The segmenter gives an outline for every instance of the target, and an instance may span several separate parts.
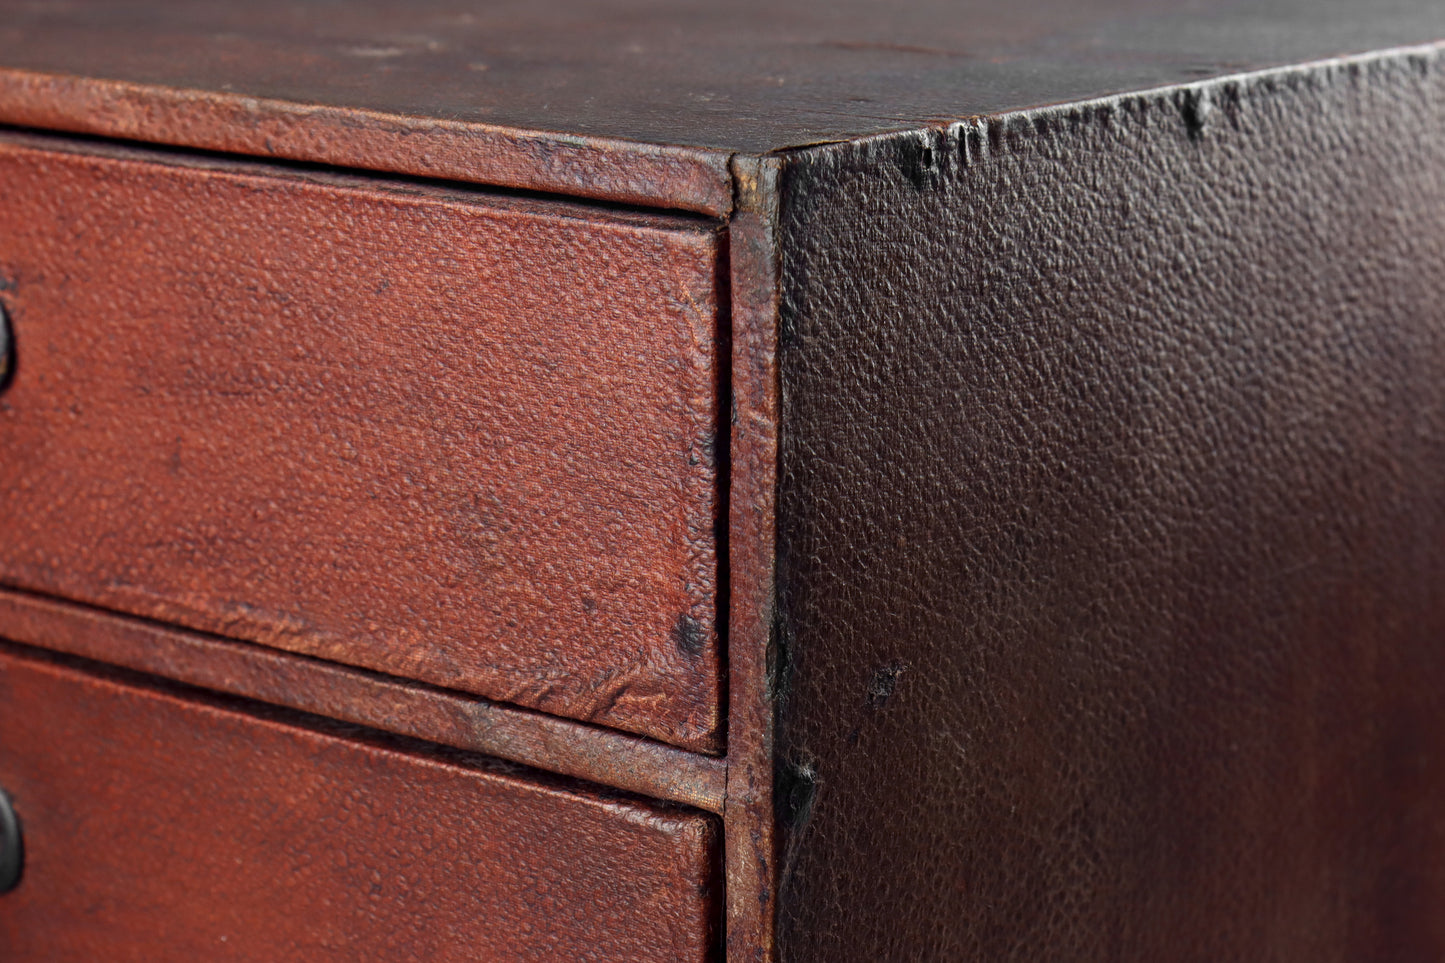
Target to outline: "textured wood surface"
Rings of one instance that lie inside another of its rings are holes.
[[[1002,5],[990,0],[743,0],[728,4],[689,0],[530,0],[480,4],[458,0],[327,2],[187,0],[4,0],[0,10],[0,122],[564,192],[721,214],[732,208],[726,157],[916,128],[982,114],[1191,81],[1262,67],[1445,37],[1445,8],[1431,0],[1176,0],[1172,2],[1037,0]]]
[[[159,677],[503,759],[548,771],[720,813],[726,797],[726,761],[617,731],[495,703],[471,695],[305,657],[20,592],[0,588],[0,638],[150,674]]]
[[[729,501],[729,734],[725,815],[728,918],[727,934],[728,960],[755,961],[772,959],[777,866],[774,818],[773,692],[778,667],[773,643],[776,624],[775,544],[780,423],[777,336],[779,281],[777,256],[778,163],[738,157],[733,164],[739,187],[737,208],[729,226],[733,333],[732,390],[736,414],[732,426]]]
[[[715,597],[717,576],[718,234],[711,224],[314,176],[267,176],[223,165],[164,163],[126,153],[66,153],[53,142],[0,139],[0,294],[14,324],[17,370],[0,400],[0,582],[419,680],[704,750],[718,746],[720,709]]]
[[[27,859],[21,886],[0,900],[0,943],[6,961],[64,963],[104,960],[322,961],[631,960],[673,963],[713,958],[716,836],[714,819],[694,812],[540,784],[468,761],[375,742],[358,733],[315,730],[150,688],[142,688],[24,657],[0,646],[0,783],[11,796],[23,825]]]
[[[833,148],[790,159],[782,180],[784,418],[779,558],[781,695],[779,805],[785,853],[778,902],[785,961],[1417,961],[1445,959],[1445,260],[1445,57],[1389,56],[1209,85],[1189,96],[1146,95],[966,124],[939,134],[926,155],[910,140]]]
[[[685,260],[730,268],[731,346],[730,448],[716,467],[728,471],[728,755],[705,766],[708,804],[725,814],[729,961],[811,959],[1438,959],[1442,951],[1441,697],[1439,342],[1438,118],[1440,62],[1445,6],[1433,0],[1140,0],[667,2],[200,2],[196,0],[0,2],[0,122],[569,195],[718,216],[715,235],[702,223],[605,214],[608,225],[694,237]],[[469,746],[495,737],[486,714],[430,689],[328,665],[335,689],[309,688],[296,655],[224,660],[235,645],[154,627],[106,636],[90,653]],[[720,748],[717,662],[683,672],[705,713],[678,723],[676,691],[607,676],[624,646],[586,664],[528,631],[519,643],[574,690],[539,693],[536,706],[712,751]],[[619,783],[665,795],[685,786],[626,760],[668,758],[649,743],[607,758]],[[538,726],[498,741],[597,774],[579,742],[548,744]],[[429,202],[534,210],[529,202],[465,199],[410,185]],[[159,605],[148,614],[233,633],[253,612],[213,624]],[[1330,57],[1406,44],[1389,66]],[[612,275],[580,286],[594,305],[613,305]],[[340,575],[327,585],[335,613],[359,590]],[[1311,70],[1240,77],[1275,64],[1324,61]],[[588,727],[551,719],[545,732],[566,741]],[[453,665],[437,661],[432,681],[463,686]],[[399,624],[429,626],[395,593]],[[679,620],[659,628],[690,649],[689,624]]]

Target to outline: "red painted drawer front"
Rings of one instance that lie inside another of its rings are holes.
[[[718,414],[717,230],[707,223],[355,181],[53,150],[15,138],[0,140],[0,297],[11,315],[19,355],[14,382],[0,399],[0,582],[422,680],[703,749],[716,746],[719,678],[715,620],[717,482],[712,449]]]
[[[7,963],[120,960],[255,961],[700,960],[709,958],[715,837],[712,817],[535,785],[523,779],[295,726],[94,676],[0,649],[0,778],[22,821],[27,860],[20,887],[0,899],[0,955]]]

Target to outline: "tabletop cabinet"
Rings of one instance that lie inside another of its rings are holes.
[[[1427,960],[1445,950],[1445,310],[1445,12],[1426,0],[1172,4],[745,3],[718,5],[200,2],[0,3],[0,958],[192,960]]]

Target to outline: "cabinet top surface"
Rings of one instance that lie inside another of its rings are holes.
[[[1018,0],[1009,4],[961,0],[735,0],[725,3],[678,0],[504,0],[500,2],[347,0],[208,2],[196,0],[0,0],[0,122],[392,170],[720,212],[726,157],[863,137],[960,119],[1445,38],[1445,5],[1429,0],[1093,0]],[[394,160],[408,151],[379,143],[391,134],[434,136],[440,128],[448,145],[412,146],[413,161]],[[244,142],[246,127],[267,129]],[[629,181],[617,167],[639,170]]]

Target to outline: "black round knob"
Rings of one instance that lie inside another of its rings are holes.
[[[14,348],[12,331],[9,319],[4,307],[0,305],[0,390],[4,389],[9,383],[14,367]]]
[[[21,831],[18,819],[8,796],[0,789],[0,894],[8,892],[18,885],[21,877],[24,859]]]

